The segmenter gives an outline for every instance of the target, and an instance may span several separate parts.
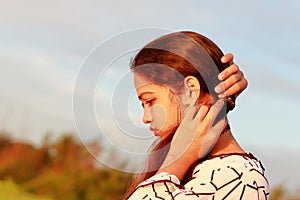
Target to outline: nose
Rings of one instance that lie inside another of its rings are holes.
[[[150,109],[146,108],[144,108],[143,123],[147,124],[150,123],[151,123],[152,119],[152,118],[151,114]]]

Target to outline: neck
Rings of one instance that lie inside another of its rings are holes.
[[[227,130],[222,134],[221,135],[218,141],[215,146],[212,150],[209,157],[211,157],[223,154],[238,153],[245,153],[244,151],[237,142],[234,138],[230,130],[231,129]]]

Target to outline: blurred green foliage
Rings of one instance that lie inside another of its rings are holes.
[[[5,134],[0,132],[0,200],[62,200],[116,200],[121,199],[132,176],[131,174],[126,173],[101,166],[91,155],[81,143],[74,138],[72,134],[65,134],[56,141],[51,142],[49,135],[46,136],[41,146],[37,147],[27,143],[18,141],[14,141]],[[286,190],[284,186],[278,186],[271,189],[269,200],[300,200],[300,190],[296,193],[291,193]],[[101,153],[101,146],[94,142],[89,144],[89,149],[93,149],[93,152]]]
[[[5,181],[0,181],[0,200],[51,200],[50,198],[46,198],[39,196],[31,194],[24,192],[21,188],[11,181],[9,180]]]
[[[43,145],[37,148],[30,144],[12,140],[4,134],[0,134],[0,180],[9,180],[14,182],[25,192],[38,195],[46,196],[52,199],[77,200],[86,200],[103,199],[101,200],[121,199],[126,190],[127,185],[131,178],[131,174],[129,174],[101,166],[97,162],[90,154],[83,145],[70,134],[66,134],[55,142],[50,142],[46,138]],[[98,143],[90,143],[91,147],[97,151],[102,150]],[[6,195],[3,190],[0,190],[0,196]],[[19,198],[11,198],[14,199],[21,199]]]

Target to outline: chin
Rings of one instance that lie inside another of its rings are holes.
[[[157,135],[160,139],[160,141],[163,141],[170,138],[173,138],[173,136],[175,133],[178,127],[178,124],[177,126],[173,126],[166,129],[158,132]]]

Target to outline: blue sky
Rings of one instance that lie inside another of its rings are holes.
[[[281,0],[247,1],[230,0],[222,2],[216,0],[208,1],[139,1],[135,0],[121,1],[33,1],[5,1],[1,0],[0,17],[0,102],[0,128],[12,133],[15,138],[39,143],[46,132],[52,132],[56,137],[65,132],[75,132],[72,104],[73,93],[79,73],[93,49],[112,38],[118,37],[122,32],[145,27],[157,27],[163,30],[191,30],[201,33],[214,41],[225,52],[234,52],[235,61],[240,67],[249,81],[248,89],[237,99],[237,108],[229,117],[234,134],[245,149],[252,152],[264,162],[272,186],[281,183],[291,188],[300,187],[299,167],[300,163],[295,157],[299,158],[300,154],[298,120],[300,93],[300,58],[298,54],[300,47],[300,19],[298,13],[300,9],[300,2],[295,0],[285,1]],[[109,81],[97,80],[99,96],[95,95],[98,102],[95,108],[100,105],[97,115],[100,120],[106,116],[100,114],[111,111],[101,110],[101,102],[113,88],[118,87],[118,81],[115,81],[113,86],[106,86],[110,80],[118,80],[125,75],[130,76],[125,69],[118,73],[111,71]],[[140,103],[135,108],[136,99],[134,98],[132,85],[127,85],[131,95],[126,110],[119,109],[115,115],[123,117],[123,113],[136,113],[130,115],[137,126],[145,128],[138,119],[141,113]],[[77,118],[85,121],[86,135],[80,135],[85,139],[93,138],[97,128],[90,120],[92,113],[84,112]],[[151,37],[146,34],[123,42],[131,48],[138,48]],[[115,62],[116,66],[128,65],[131,54],[121,57]],[[115,48],[107,49],[105,56],[113,55],[122,43]],[[103,122],[108,129],[113,128],[112,121]],[[83,98],[89,90],[82,86],[81,90]],[[120,137],[111,135],[112,142],[119,142]]]

